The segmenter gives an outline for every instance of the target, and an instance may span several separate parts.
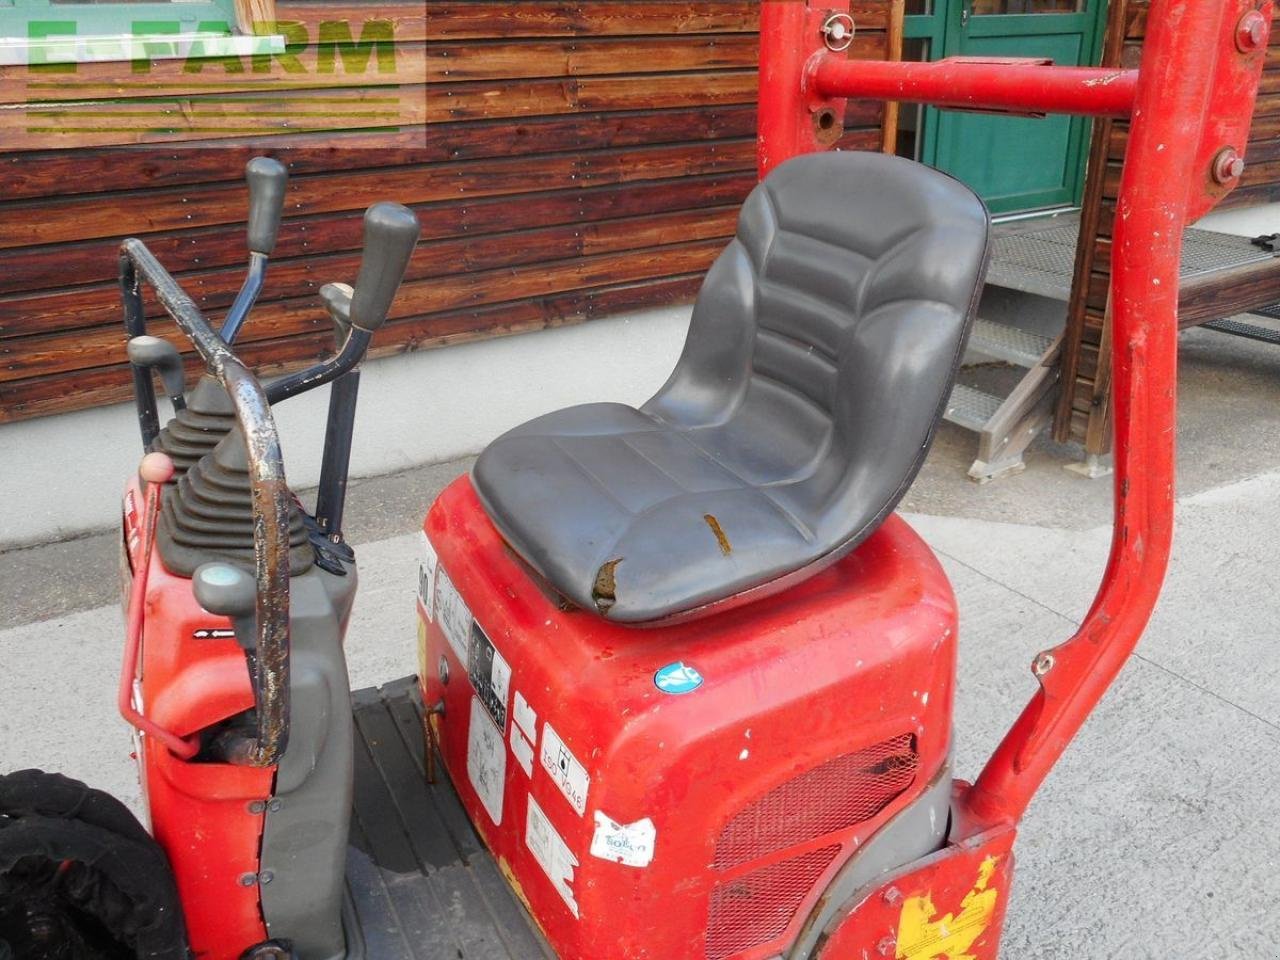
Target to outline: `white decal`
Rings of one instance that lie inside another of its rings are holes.
[[[541,764],[580,816],[584,814],[590,783],[590,778],[585,768],[570,751],[550,724],[546,722],[544,726],[541,755]]]
[[[524,735],[518,725],[512,723],[510,737],[510,741],[512,752],[527,776],[532,777],[533,773],[534,745]]]
[[[580,916],[572,887],[577,860],[531,794],[528,799],[528,808],[525,841],[530,851],[568,907],[575,918]]]
[[[647,867],[653,859],[656,839],[656,827],[649,817],[628,825],[620,824],[597,810],[594,815],[595,821],[595,830],[590,850],[592,856],[635,867]]]
[[[502,733],[493,722],[479,699],[473,696],[471,704],[467,765],[468,776],[485,809],[496,825],[500,825],[502,821],[506,763],[506,753]]]
[[[490,681],[494,694],[503,705],[504,711],[508,699],[512,672],[511,667],[495,647],[494,651],[490,677]]]
[[[521,692],[516,690],[513,709],[514,719],[530,740],[536,743],[537,739],[537,715],[528,703]]]
[[[419,596],[428,619],[434,619],[435,613],[435,586],[438,558],[435,550],[424,530],[421,534],[420,549],[419,578]]]
[[[439,567],[436,585],[436,611],[441,628],[453,651],[464,668],[468,666],[468,647],[472,618],[470,610],[452,582],[444,568]]]

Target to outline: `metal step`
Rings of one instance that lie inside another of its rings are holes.
[[[1205,328],[1231,335],[1250,339],[1280,346],[1280,331],[1270,328],[1233,319],[1223,319],[1207,322],[1201,325]],[[1269,310],[1274,308],[1264,308]],[[1269,316],[1273,314],[1263,314]]]
[[[969,343],[970,350],[992,358],[1008,362],[1027,369],[1036,366],[1053,343],[1053,338],[1018,328],[977,318],[974,323]]]
[[[434,782],[427,782],[421,701],[415,678],[405,678],[378,689],[359,690],[352,695],[356,732],[355,796],[347,870],[350,900],[345,918],[350,960],[452,960],[463,957],[487,960],[551,960],[555,956],[475,832],[437,756]]]
[[[962,384],[956,384],[953,389],[944,416],[946,420],[971,431],[980,432],[1000,408],[1002,402],[1001,398]]]

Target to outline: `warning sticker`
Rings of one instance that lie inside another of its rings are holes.
[[[580,915],[572,887],[574,875],[578,862],[567,845],[546,816],[531,794],[528,799],[528,809],[526,825],[526,845],[576,919]]]
[[[470,630],[467,666],[473,687],[500,730],[506,730],[507,706],[512,670],[478,622],[473,621]]]
[[[541,764],[580,816],[584,815],[590,780],[586,768],[581,764],[564,743],[548,721],[544,725],[541,754]]]
[[[523,731],[530,741],[537,742],[537,714],[529,704],[521,692],[516,690],[513,705],[513,718],[515,722]]]
[[[478,697],[473,697],[471,704],[467,762],[468,776],[487,813],[496,825],[501,825],[502,819],[506,764],[506,752],[502,732],[493,723]]]
[[[468,653],[469,639],[472,617],[470,610],[452,582],[446,570],[440,566],[437,575],[435,589],[435,601],[436,613],[442,630],[453,651],[464,667],[468,665]]]
[[[519,725],[513,723],[511,727],[510,742],[512,752],[520,766],[528,777],[532,777],[533,773],[534,750],[534,744],[525,737]]]
[[[424,530],[420,535],[419,586],[419,596],[428,619],[435,619],[435,586],[438,558],[435,550]]]
[[[592,856],[635,867],[647,867],[653,859],[656,840],[656,828],[650,817],[624,826],[598,811],[594,813],[595,829],[590,851]]]

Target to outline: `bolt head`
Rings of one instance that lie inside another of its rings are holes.
[[[450,673],[448,661],[445,656],[441,655],[438,662],[438,672],[441,683],[447,685],[450,679]]]
[[[260,800],[256,800],[248,803],[248,810],[250,814],[262,814],[266,809],[266,803]]]
[[[1212,171],[1213,178],[1219,185],[1225,185],[1237,180],[1243,175],[1245,168],[1245,161],[1234,148],[1226,147],[1219,152],[1215,158]]]
[[[272,882],[274,878],[274,874],[273,871],[267,870],[263,870],[259,875],[260,884],[268,884]]]
[[[1244,53],[1250,53],[1261,49],[1267,41],[1268,35],[1268,25],[1265,18],[1260,11],[1253,10],[1246,13],[1238,23],[1236,33],[1236,43],[1239,50]]]
[[[1043,653],[1036,658],[1033,667],[1033,672],[1038,676],[1042,677],[1049,673],[1054,667],[1056,662],[1054,656],[1048,653]]]
[[[257,881],[257,875],[253,873],[245,873],[240,876],[238,881],[240,886],[247,887],[252,887]]]
[[[882,894],[883,901],[892,907],[902,900],[902,893],[895,887],[891,887]]]

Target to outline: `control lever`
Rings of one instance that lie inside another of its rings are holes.
[[[415,214],[399,203],[381,202],[369,207],[364,216],[364,247],[359,274],[351,297],[349,312],[351,331],[339,353],[322,364],[270,383],[266,391],[269,402],[273,404],[334,380],[351,370],[363,358],[373,334],[385,321],[420,233],[420,225]]]
[[[229,617],[232,621],[235,635],[241,646],[250,650],[254,648],[256,636],[255,621],[257,586],[254,576],[238,566],[229,563],[215,561],[200,565],[192,574],[192,588],[196,599],[202,608],[212,614]]]
[[[159,372],[167,395],[175,411],[185,410],[185,374],[183,364],[177,348],[168,341],[149,335],[142,335],[131,338],[127,343],[127,352],[130,362],[136,367],[147,370],[154,369]]]
[[[250,253],[247,276],[228,313],[220,332],[222,339],[229,344],[233,343],[261,291],[265,278],[268,259],[274,249],[282,216],[287,182],[287,169],[277,160],[266,157],[255,157],[246,166],[246,178],[249,189],[249,209],[247,227],[247,243]]]
[[[354,414],[358,398],[360,374],[358,366],[334,381],[330,388],[327,424],[315,510],[315,520],[320,533],[349,560],[353,558],[343,542],[341,531],[349,472],[350,453],[354,434]],[[319,293],[333,324],[336,349],[341,350],[351,332],[350,311],[353,288],[347,284],[331,283],[323,285]]]
[[[336,340],[343,344],[339,357],[352,349],[353,341],[363,341],[356,360],[363,356],[373,331],[383,323],[402,280],[421,228],[414,213],[397,204],[377,204],[365,213],[365,247],[355,289],[344,284],[326,284],[319,293],[333,322]],[[334,382],[331,389],[321,473],[316,502],[315,519],[322,534],[335,546],[343,547],[342,527],[360,375],[354,364]]]
[[[350,331],[350,311],[353,289],[350,285],[342,283],[327,283],[320,288],[319,295],[333,323],[335,335],[335,349],[340,351]]]

